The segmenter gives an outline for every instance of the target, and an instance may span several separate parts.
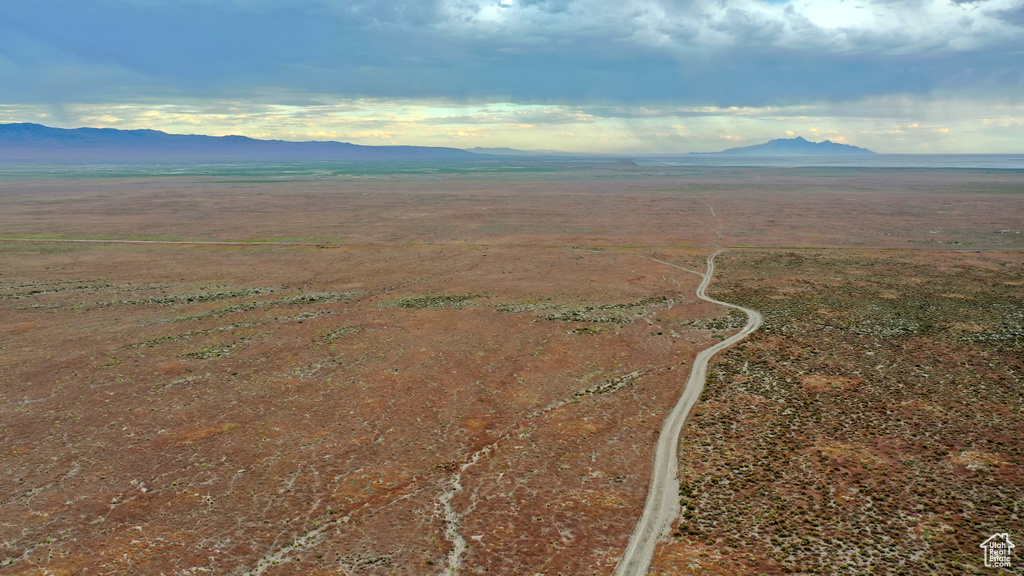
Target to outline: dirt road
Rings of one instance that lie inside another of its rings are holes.
[[[705,291],[712,280],[714,269],[714,259],[722,250],[718,250],[707,259],[707,269],[696,292],[697,296],[706,301],[742,311],[749,317],[746,325],[736,334],[700,352],[697,356],[680,399],[666,418],[660,433],[654,459],[654,470],[644,510],[633,532],[629,543],[616,571],[617,576],[646,576],[657,543],[669,533],[679,513],[678,474],[677,456],[680,433],[688,415],[702,393],[706,378],[708,362],[715,354],[745,338],[762,324],[762,316],[757,311],[717,300],[706,295]],[[700,273],[666,262],[657,261],[692,273]]]

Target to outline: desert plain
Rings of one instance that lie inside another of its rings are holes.
[[[762,312],[763,327],[713,360],[704,392],[684,429],[680,447],[680,520],[655,553],[651,574],[890,574],[987,573],[978,545],[996,531],[1021,535],[1024,494],[1024,174],[1013,170],[692,168],[598,163],[527,165],[501,169],[307,175],[8,177],[0,179],[0,574],[613,574],[645,502],[656,438],[698,352],[737,332],[743,316],[695,297],[701,273],[708,255],[722,248],[709,295]]]

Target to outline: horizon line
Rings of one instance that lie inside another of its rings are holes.
[[[472,152],[476,150],[508,150],[512,152],[535,154],[539,156],[550,156],[567,155],[589,157],[618,157],[641,156],[648,157],[717,154],[727,150],[748,147],[741,146],[715,151],[662,152],[646,151],[586,152],[566,150],[513,148],[509,146],[473,146],[468,148],[451,145],[442,146],[394,143],[386,144],[359,144],[342,140],[288,140],[277,138],[261,138],[238,133],[222,134],[185,133],[167,131],[155,128],[118,128],[106,126],[81,126],[67,128],[26,121],[16,122],[0,122],[0,126],[30,125],[57,130],[108,130],[118,132],[150,132],[164,134],[170,136],[217,138],[242,138],[259,142],[272,142],[301,144],[308,143],[334,143],[369,148],[409,147],[416,148],[453,149],[486,156],[502,156],[502,153]],[[1024,156],[1024,152],[942,152],[938,153],[918,152],[877,152],[869,150],[876,156]],[[755,146],[778,140],[803,140],[812,144],[831,143],[846,146],[868,149],[863,147],[836,141],[826,138],[820,141],[811,140],[799,134],[789,137],[779,137],[748,145]],[[825,154],[819,155],[809,154],[786,155],[782,154],[750,154],[746,156],[757,157],[837,156]]]

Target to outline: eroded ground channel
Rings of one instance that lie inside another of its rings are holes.
[[[181,573],[198,570],[252,574],[506,572],[609,572],[618,561],[648,490],[653,444],[697,352],[735,331],[725,311],[693,296],[700,278],[630,254],[566,249],[407,247],[364,250],[261,246],[251,247],[80,245],[6,243],[0,300],[6,320],[1,338],[4,572]],[[701,254],[684,250],[658,256],[700,266]]]
[[[763,327],[710,361],[706,388],[681,434],[679,520],[653,552],[651,574],[983,573],[979,544],[995,532],[1021,533],[1022,341],[1024,178],[1016,171],[647,167],[593,164],[518,166],[502,173],[348,174],[295,180],[212,176],[0,178],[0,574],[443,574],[613,574],[645,505],[657,440],[698,353],[737,334],[747,318],[694,296],[702,278],[659,261],[701,272],[715,245],[725,246],[707,295],[763,313]],[[49,240],[152,240],[203,244],[49,242]]]

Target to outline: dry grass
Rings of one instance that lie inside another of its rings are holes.
[[[713,287],[714,296],[764,311],[765,327],[746,343],[724,354],[711,370],[708,386],[684,436],[682,492],[685,513],[674,544],[662,551],[662,563],[681,551],[705,545],[723,556],[717,562],[735,573],[910,574],[984,572],[977,545],[994,532],[1018,529],[1024,493],[1024,394],[1024,338],[1019,338],[1024,297],[1015,285],[1024,275],[1020,257],[995,255],[910,255],[751,253],[724,255],[720,282]],[[950,292],[970,294],[972,298],[948,298]],[[799,292],[785,290],[792,283],[805,288]]]
[[[654,441],[696,352],[740,327],[743,319],[693,297],[696,276],[635,256],[640,254],[700,270],[721,229],[724,245],[839,247],[847,251],[726,251],[711,293],[766,312],[765,330],[719,362],[683,443],[684,494],[689,512],[678,543],[661,551],[657,565],[667,573],[743,573],[828,570],[819,554],[849,562],[847,572],[958,572],[976,568],[976,544],[984,532],[1016,529],[1020,491],[1021,257],[878,253],[879,249],[951,248],[1020,250],[1023,236],[1000,232],[1024,221],[1020,176],[1014,173],[643,169],[575,166],[528,175],[347,178],[271,183],[189,178],[0,181],[0,235],[225,240],[309,240],[308,247],[0,243],[0,572],[14,574],[129,573],[438,574],[447,567],[458,533],[466,543],[461,573],[610,574],[644,502]]]

